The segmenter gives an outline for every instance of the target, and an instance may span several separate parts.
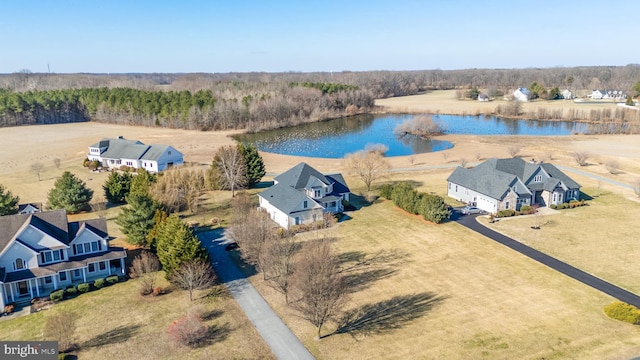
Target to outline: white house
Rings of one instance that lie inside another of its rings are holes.
[[[530,100],[531,95],[530,91],[526,88],[519,88],[514,91],[513,95],[516,100],[525,102]]]
[[[341,173],[324,175],[307,164],[303,162],[274,178],[274,185],[258,194],[260,207],[264,209],[277,224],[287,229],[294,225],[308,224],[318,221],[322,221],[324,212],[337,213],[344,211],[342,201],[349,201],[350,191]]]
[[[573,199],[578,200],[580,192],[580,185],[567,176],[553,165],[549,163],[526,162],[520,158],[510,159],[489,159],[473,168],[469,169],[457,167],[448,179],[448,196],[466,203],[470,203],[487,212],[492,213],[506,209],[519,210],[521,206],[537,204],[543,206],[567,202]]]
[[[47,296],[53,291],[67,286],[113,275],[121,276],[125,274],[124,260],[127,256],[125,249],[108,247],[106,222],[104,218],[69,223],[64,209],[51,211],[12,215],[0,217],[0,309],[11,303],[29,302],[33,298]]]
[[[88,159],[92,161],[96,160],[101,162],[103,166],[111,168],[118,168],[124,165],[135,169],[142,168],[155,173],[162,171],[170,167],[184,164],[182,153],[171,146],[154,144],[146,145],[139,141],[135,140],[127,140],[120,136],[117,138],[105,138],[89,147]]]
[[[624,91],[620,90],[605,90],[595,89],[597,90],[592,90],[592,92],[588,97],[598,100],[605,99],[623,100],[627,98],[627,94]]]
[[[568,89],[566,89],[562,91],[561,94],[563,98],[569,100],[574,98],[573,93]]]
[[[489,96],[486,94],[484,94],[482,93],[478,95],[478,101],[483,102],[488,102],[489,100]]]

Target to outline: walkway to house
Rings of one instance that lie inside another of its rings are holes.
[[[315,359],[311,354],[271,308],[238,268],[231,260],[224,248],[224,244],[228,242],[222,228],[198,234],[200,240],[209,253],[212,260],[212,265],[220,278],[235,299],[278,359]]]
[[[477,222],[476,217],[479,215],[463,215],[452,219],[462,225],[487,237],[516,251],[557,271],[578,281],[613,297],[621,301],[635,306],[640,308],[640,296],[634,294],[615,285],[596,277],[559,260],[488,228]]]

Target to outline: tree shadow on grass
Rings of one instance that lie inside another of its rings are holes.
[[[225,313],[224,312],[218,309],[215,309],[204,313],[200,316],[203,321],[207,321],[215,319],[223,315]]]
[[[136,324],[136,325],[121,326],[98,335],[80,345],[80,348],[97,347],[124,342],[129,340],[133,336],[137,333],[141,326]]]
[[[416,319],[421,317],[446,298],[429,292],[424,292],[411,295],[397,296],[387,300],[372,304],[368,304],[356,309],[351,310],[345,313],[341,320],[338,322],[339,326],[334,333],[339,334],[343,334],[347,333],[353,336],[360,335],[373,335],[387,332],[401,328]]]
[[[220,326],[214,325],[208,326],[206,335],[198,342],[197,347],[204,347],[209,346],[217,342],[224,341],[228,336],[232,329],[228,323],[224,323],[224,324]]]
[[[386,278],[392,275],[397,272],[397,270],[386,268],[379,268],[365,271],[361,271],[356,273],[352,273],[344,276],[344,280],[347,286],[348,292],[353,293],[363,290],[367,288],[375,282],[382,279]]]

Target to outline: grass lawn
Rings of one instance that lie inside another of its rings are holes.
[[[205,292],[198,294],[200,298],[190,303],[187,292],[178,290],[156,297],[142,297],[138,295],[138,283],[134,280],[129,280],[58,303],[48,310],[13,319],[0,320],[0,340],[43,340],[42,331],[47,318],[53,314],[61,311],[73,313],[77,317],[74,341],[79,347],[78,358],[83,359],[229,359],[237,358],[248,359],[267,359],[274,357],[234,300],[223,289],[216,287],[222,294],[217,296],[206,296]],[[168,327],[176,320],[195,307],[200,307],[206,324],[212,330],[207,344],[199,348],[193,349],[176,345],[168,339]],[[159,278],[163,278],[163,273],[159,273]],[[163,279],[162,286],[167,286]]]
[[[362,311],[360,320],[319,341],[314,340],[314,328],[284,304],[284,298],[265,284],[260,273],[251,280],[272,306],[318,359],[367,359],[374,358],[397,359],[417,358],[426,359],[541,359],[577,358],[584,359],[627,358],[637,354],[640,348],[640,329],[631,325],[608,319],[603,313],[602,308],[614,299],[583,285],[454,223],[439,225],[429,224],[398,209],[389,201],[382,201],[354,212],[352,218],[327,231],[307,233],[306,236],[336,238],[335,247],[346,258],[380,255],[371,265],[351,275],[353,289],[347,309]],[[337,329],[333,324],[325,329],[325,335]]]
[[[640,269],[637,265],[640,254],[640,248],[636,242],[640,237],[640,229],[638,225],[638,215],[640,211],[640,203],[628,199],[610,191],[605,191],[587,202],[588,206],[578,208],[559,210],[555,214],[543,216],[540,220],[541,230],[531,230],[534,220],[532,216],[510,218],[491,224],[491,228],[513,237],[530,246],[637,294],[640,294]],[[584,189],[587,194],[596,194],[598,190],[591,188]]]

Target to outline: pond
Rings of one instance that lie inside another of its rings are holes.
[[[395,126],[411,119],[413,115],[396,115],[364,115],[267,131],[251,134],[244,134],[234,137],[240,142],[252,144],[262,151],[296,156],[331,158],[341,158],[349,153],[364,149],[369,144],[385,144],[389,149],[385,156],[400,156],[445,150],[451,148],[453,143],[435,138],[425,139],[415,136],[397,137],[394,133]],[[488,116],[470,116],[434,115],[433,120],[444,128],[446,134],[495,135],[521,135],[550,136],[567,135],[587,132],[587,125],[582,123],[561,121],[514,120]]]

